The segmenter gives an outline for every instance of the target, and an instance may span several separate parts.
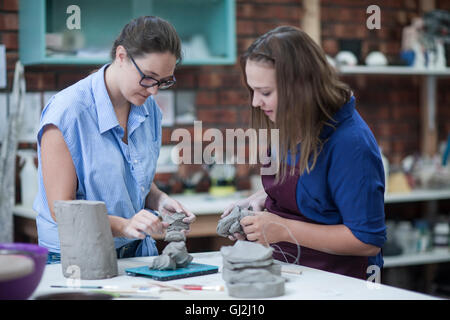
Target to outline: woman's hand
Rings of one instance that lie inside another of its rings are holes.
[[[242,208],[247,208],[252,207],[252,211],[261,211],[264,209],[265,203],[267,196],[266,192],[264,190],[260,190],[252,195],[245,199],[239,200],[231,204],[226,208],[221,216],[221,218],[223,218],[229,214],[235,206],[238,206]]]
[[[266,192],[262,189],[245,199],[240,200],[233,203],[226,208],[221,216],[222,219],[227,216],[232,211],[235,206],[238,206],[242,208],[247,208],[251,207],[253,211],[261,211],[264,209],[265,203],[267,196]],[[245,237],[239,233],[234,233],[234,235],[228,237],[231,241],[238,240],[245,240]]]
[[[260,243],[267,246],[268,244],[284,241],[285,235],[288,231],[288,227],[285,219],[275,214],[271,213],[267,211],[261,211],[257,212],[253,212],[255,215],[243,217],[240,222],[242,226],[248,240]]]
[[[146,235],[163,234],[165,229],[169,226],[167,222],[163,222],[156,216],[152,213],[144,209],[137,213],[131,218],[126,220],[125,224],[122,230],[122,236],[129,238],[133,238],[144,239]]]
[[[183,222],[190,224],[194,222],[196,218],[196,216],[190,211],[184,207],[181,203],[165,194],[160,197],[160,198],[157,205],[158,210],[160,214],[169,214],[169,215],[177,212],[182,212],[186,214],[186,218],[183,219]],[[186,233],[187,233],[191,230],[187,230]]]

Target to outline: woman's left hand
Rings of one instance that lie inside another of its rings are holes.
[[[242,226],[248,240],[260,243],[266,246],[272,243],[283,241],[283,235],[286,231],[287,227],[285,220],[279,216],[274,214],[267,211],[254,211],[254,215],[250,215],[242,218],[240,222]]]
[[[178,212],[183,212],[186,214],[186,218],[183,219],[183,222],[190,224],[194,222],[196,218],[196,217],[192,212],[187,209],[180,203],[174,199],[164,194],[165,195],[162,195],[158,202],[157,210],[162,214],[172,214]]]

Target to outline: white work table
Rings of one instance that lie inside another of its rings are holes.
[[[286,278],[285,289],[285,295],[273,299],[292,300],[413,300],[439,299],[431,296],[385,285],[371,283],[361,280],[302,266],[292,265],[282,265],[290,270],[300,270],[302,274],[296,274],[283,272],[282,276]],[[222,278],[222,258],[219,252],[208,252],[204,253],[194,253],[194,262],[210,264],[219,266],[219,273],[169,281],[161,282],[167,284],[224,285],[225,291],[187,291],[183,292],[169,291],[149,294],[159,299],[170,300],[221,300],[234,299],[227,294],[226,284]],[[124,269],[134,267],[139,267],[148,264],[149,257],[142,257],[118,260],[119,276],[110,279],[98,280],[81,280],[81,286],[116,286],[122,290],[130,290],[154,280],[142,277],[134,277],[126,275]],[[71,291],[75,289],[51,288],[50,285],[68,285],[68,280],[62,276],[61,264],[46,265],[41,282],[31,298],[46,294]],[[76,289],[80,291],[89,291],[89,289]]]

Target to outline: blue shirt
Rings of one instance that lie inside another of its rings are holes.
[[[386,240],[386,232],[384,206],[385,177],[379,147],[370,129],[355,109],[355,99],[353,95],[349,102],[344,105],[334,116],[336,130],[328,126],[324,126],[321,136],[322,141],[326,141],[317,159],[314,169],[308,173],[302,174],[298,180],[296,193],[298,210],[305,216],[319,223],[330,225],[343,224],[349,228],[355,237],[361,241],[381,248]],[[369,257],[369,265],[377,265],[382,269],[383,263],[381,251],[377,256]]]
[[[47,201],[42,175],[40,145],[43,129],[46,125],[53,124],[61,131],[73,161],[78,181],[76,199],[104,201],[109,215],[130,218],[144,208],[146,199],[153,181],[161,144],[161,126],[162,114],[153,97],[149,97],[142,106],[131,105],[128,121],[128,145],[122,141],[124,131],[119,123],[105,85],[104,72],[108,65],[105,65],[98,71],[56,94],[50,100],[42,112],[37,140],[39,165],[38,169],[39,189],[32,208],[38,213],[36,221],[38,230],[39,244],[47,248],[52,252],[60,253],[60,248],[57,225],[51,216]],[[158,255],[154,240],[147,236],[141,248],[142,255]],[[116,249],[134,239],[114,238]]]

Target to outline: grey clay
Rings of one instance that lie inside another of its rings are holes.
[[[97,201],[77,200],[70,201],[55,201],[54,207],[60,242],[62,271],[64,276],[67,278],[79,277],[83,280],[89,280],[109,278],[114,277],[118,275],[118,269],[116,253],[111,229],[109,221],[107,217],[107,210],[104,202]]]
[[[222,276],[226,283],[229,296],[240,298],[266,298],[280,296],[284,294],[284,278],[281,277],[281,266],[274,263],[272,256],[273,249],[254,242],[244,241],[239,240],[232,246],[225,246],[220,249],[223,260]]]
[[[223,218],[219,220],[216,231],[218,235],[225,237],[231,236],[235,233],[239,233],[245,235],[242,228],[240,224],[240,220],[246,216],[254,214],[248,209],[242,208],[236,205],[228,215]]]
[[[162,250],[162,254],[152,259],[151,263],[149,265],[149,269],[166,270],[174,270],[177,268],[182,268],[187,267],[194,258],[187,252],[186,243],[185,245],[186,238],[185,234],[181,231],[189,229],[189,224],[182,221],[187,216],[183,213],[175,213],[171,214],[167,214],[163,215],[163,221],[169,223],[164,240],[170,243]]]

